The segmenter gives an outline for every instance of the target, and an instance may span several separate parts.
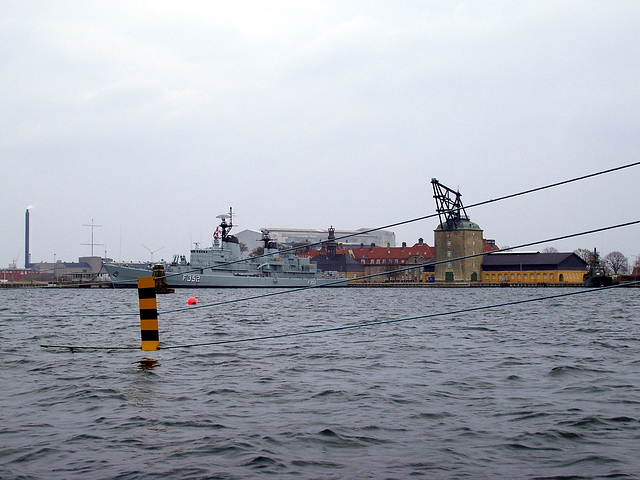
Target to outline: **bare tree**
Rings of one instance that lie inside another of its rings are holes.
[[[640,267],[640,255],[637,255],[633,265],[634,268],[636,268]]]
[[[592,251],[588,249],[579,248],[574,251],[575,255],[576,254],[588,264],[599,264],[601,263],[599,255],[595,249]]]
[[[558,253],[558,249],[554,247],[548,247],[544,249],[541,251],[544,253]]]
[[[628,260],[622,253],[617,251],[613,251],[605,256],[603,259],[604,266],[614,274],[623,274],[628,272],[629,268],[629,264]]]

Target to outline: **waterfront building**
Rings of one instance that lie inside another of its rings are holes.
[[[422,282],[433,281],[434,266],[432,262],[434,257],[433,248],[427,244],[421,238],[412,246],[407,246],[406,242],[402,242],[402,247],[368,245],[361,244],[357,247],[345,247],[345,251],[361,265],[364,271],[364,276],[377,275],[377,276],[365,279],[365,283],[408,282]],[[409,266],[418,266],[417,268],[402,270]]]
[[[452,228],[445,222],[441,223],[434,232],[435,256],[435,261],[440,262],[435,265],[435,280],[439,282],[475,282],[480,280],[482,257],[477,255],[484,251],[483,230],[475,223],[466,218],[460,218]],[[454,259],[471,256],[472,257],[459,260]]]
[[[54,263],[46,262],[31,263],[31,269],[39,281],[66,282],[74,283],[79,282],[108,281],[108,276],[106,272],[103,268],[103,259],[98,256],[89,256],[85,257],[80,257],[77,262],[68,262],[58,261]]]
[[[490,283],[535,284],[571,284],[582,285],[584,276],[587,272],[588,266],[586,262],[573,252],[567,253],[542,253],[536,252],[499,252],[484,256],[482,263],[482,281]]]
[[[17,282],[25,282],[32,281],[37,279],[35,275],[31,269],[20,268],[14,267],[4,268],[0,269],[0,283]]]
[[[460,192],[452,190],[433,178],[431,182],[436,202],[436,209],[440,222],[438,226],[434,231],[435,259],[435,282],[475,282],[480,281],[482,257],[477,255],[482,254],[485,250],[485,243],[483,239],[483,231],[478,225],[470,220],[463,205]]]
[[[326,272],[325,268],[342,274],[351,279],[356,279],[363,276],[367,277],[373,275],[377,276],[363,279],[362,281],[369,284],[393,282],[421,282],[432,281],[433,273],[433,264],[429,264],[433,257],[433,249],[420,238],[418,242],[409,248],[404,241],[401,247],[393,247],[389,244],[385,247],[377,246],[373,243],[367,246],[361,243],[358,247],[336,244],[333,248],[329,242],[329,249],[326,241],[321,250],[311,250],[304,254],[311,257],[313,261],[318,263],[318,268]],[[411,265],[418,266],[418,268],[396,272]],[[325,262],[327,258],[336,258],[333,262],[333,266]],[[344,262],[342,269],[336,268],[339,262]],[[330,253],[335,247],[335,254]]]

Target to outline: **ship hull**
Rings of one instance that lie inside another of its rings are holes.
[[[347,280],[343,278],[319,275],[290,274],[286,276],[277,274],[264,275],[238,272],[234,273],[226,271],[217,272],[209,268],[197,269],[186,267],[166,266],[166,280],[169,287],[176,288],[297,288],[315,286],[347,286]],[[105,264],[105,268],[111,277],[114,287],[119,288],[133,288],[137,286],[137,278],[152,276],[152,269],[118,264]]]
[[[587,287],[601,287],[612,286],[613,282],[612,277],[608,276],[596,276],[592,277],[584,279],[584,285]]]

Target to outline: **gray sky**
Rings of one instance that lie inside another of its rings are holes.
[[[640,1],[435,2],[299,1],[281,2],[81,2],[7,1],[0,10],[0,135],[2,226],[0,233],[0,266],[7,266],[16,255],[24,265],[24,211],[31,204],[31,261],[74,260],[90,253],[91,221],[103,226],[95,229],[96,254],[123,260],[151,258],[144,245],[155,251],[154,260],[187,253],[192,241],[209,244],[219,214],[235,209],[238,228],[283,227],[351,229],[380,226],[434,213],[431,177],[461,191],[465,205],[639,160],[640,156]],[[639,219],[638,192],[640,167],[467,212],[500,245],[512,245]],[[629,256],[640,254],[639,226],[551,244],[560,250],[598,247],[604,254],[616,249]],[[394,229],[398,242],[414,243],[420,236],[432,245],[435,218]]]

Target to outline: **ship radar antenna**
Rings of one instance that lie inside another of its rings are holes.
[[[264,242],[264,249],[278,249],[277,244],[270,236],[268,229],[264,228],[261,229],[262,236],[261,241]]]
[[[434,195],[433,196],[436,202],[436,210],[438,214],[441,226],[446,223],[448,230],[455,230],[461,220],[469,220],[461,200],[461,194],[458,188],[457,192],[439,182],[436,178],[432,178],[431,183],[432,183]]]
[[[228,232],[230,231],[233,226],[233,214],[231,206],[228,214],[222,214],[215,217],[222,220],[219,227],[221,229],[222,239],[224,241],[226,241]],[[227,224],[227,219],[229,220]]]

